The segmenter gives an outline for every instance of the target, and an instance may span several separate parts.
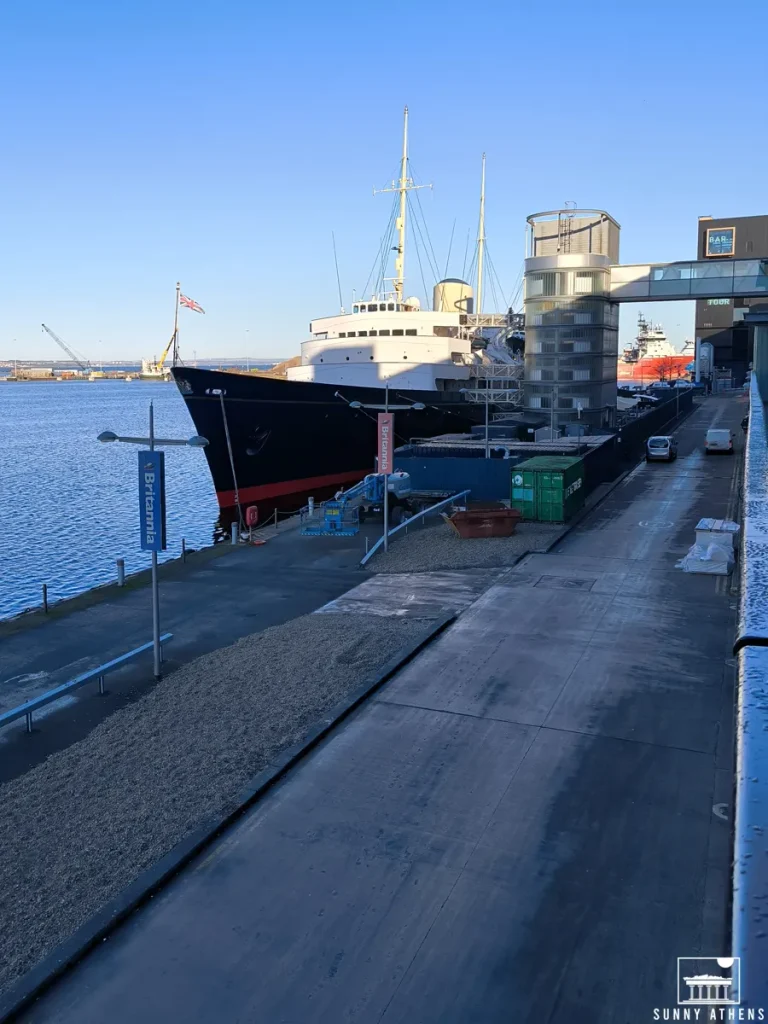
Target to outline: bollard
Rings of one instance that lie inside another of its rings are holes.
[[[279,529],[278,528],[278,511],[276,508],[274,511],[274,522],[275,530]]]
[[[314,497],[308,497],[308,515],[311,519],[314,513]]]
[[[125,564],[124,559],[120,558],[116,560],[117,572],[117,585],[122,588],[125,584]]]
[[[232,523],[231,530],[231,541],[232,545],[237,545],[239,537],[238,523]]]
[[[43,584],[42,589],[43,609],[45,614],[49,613],[48,612],[48,591],[47,584]]]
[[[181,559],[184,564],[186,560],[186,549],[185,538],[182,538],[181,543]]]

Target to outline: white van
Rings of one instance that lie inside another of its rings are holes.
[[[733,446],[734,433],[728,429],[722,429],[712,428],[707,430],[705,440],[705,454],[716,453],[722,453],[733,454],[734,449]]]

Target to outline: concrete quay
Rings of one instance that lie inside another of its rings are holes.
[[[678,429],[679,458],[674,464],[642,464],[548,554],[532,554],[491,582],[440,637],[344,722],[234,827],[22,1015],[28,1022],[233,1022],[481,1024],[605,1024],[652,1020],[654,1010],[676,1005],[676,958],[726,954],[730,863],[729,805],[731,794],[735,598],[732,578],[686,575],[674,567],[692,542],[695,524],[702,516],[737,518],[740,457],[704,457],[703,440],[707,426],[731,426],[741,444],[742,395],[710,398]]]
[[[186,564],[172,562],[160,568],[161,628],[175,635],[165,652],[167,673],[201,655],[225,647],[240,638],[309,613],[362,582],[358,565],[365,542],[363,532],[353,539],[314,538],[297,547],[296,528],[282,526],[262,547],[220,547],[191,555]],[[151,600],[147,584],[123,588],[111,587],[84,595],[61,606],[47,619],[38,614],[0,624],[0,710],[7,710],[152,639]],[[106,716],[149,691],[154,684],[150,656],[107,677],[108,695],[99,697],[96,687],[87,687],[69,699],[52,705],[36,718],[41,727],[30,737],[20,728],[7,728],[0,733],[0,783],[20,774],[52,752],[75,743]]]

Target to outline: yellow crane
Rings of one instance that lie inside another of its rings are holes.
[[[178,316],[180,292],[180,285],[177,281],[176,290],[176,300],[174,324],[174,329],[170,339],[159,360],[153,362],[148,360],[142,360],[142,367],[140,377],[143,379],[170,379],[168,373],[165,369],[165,361],[171,348],[175,347],[178,337]]]

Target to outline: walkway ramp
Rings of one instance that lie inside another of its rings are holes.
[[[768,260],[759,259],[720,259],[638,265],[614,265],[610,267],[610,281],[609,292],[611,300],[620,302],[675,301],[708,298],[751,297],[765,297],[768,292]]]
[[[736,459],[703,459],[701,442],[717,399],[693,415],[681,431],[677,464],[641,466],[551,554],[531,556],[488,588],[444,635],[358,711],[238,825],[45,996],[23,1019],[48,1024],[134,1024],[263,1022],[267,1024],[615,1024],[653,1019],[653,1009],[676,1006],[676,957],[724,954],[729,864],[728,826],[712,809],[730,795],[731,670],[726,664],[733,614],[728,580],[683,574],[672,567],[690,544],[698,517],[734,515]],[[742,408],[730,398],[720,421],[738,424]]]

